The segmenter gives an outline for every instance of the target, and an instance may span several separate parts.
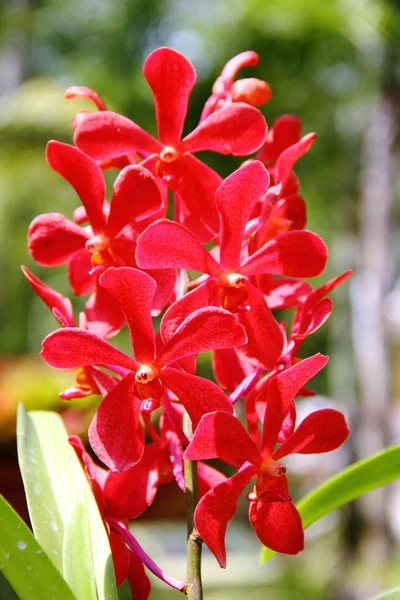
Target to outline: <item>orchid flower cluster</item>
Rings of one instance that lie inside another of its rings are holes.
[[[304,535],[300,515],[291,499],[285,465],[280,461],[287,455],[329,452],[339,447],[350,433],[342,413],[328,408],[311,413],[296,429],[296,397],[313,395],[307,384],[326,364],[329,358],[320,354],[304,358],[298,356],[303,341],[326,321],[333,307],[327,295],[350,275],[345,273],[315,289],[303,279],[321,275],[327,262],[327,247],[318,235],[306,229],[306,208],[292,167],[311,147],[316,134],[300,135],[301,121],[292,115],[281,116],[267,132],[266,121],[257,107],[271,99],[269,84],[255,78],[235,79],[242,68],[258,64],[255,52],[243,52],[228,62],[215,83],[195,130],[181,138],[189,97],[195,82],[195,69],[183,55],[168,47],[155,50],[145,61],[143,73],[153,93],[159,139],[153,137],[134,122],[107,109],[102,99],[87,87],[71,87],[65,97],[91,99],[97,110],[79,112],[73,120],[75,146],[51,140],[46,153],[48,164],[74,188],[82,204],[69,219],[61,213],[41,214],[29,225],[28,249],[37,263],[48,268],[65,264],[73,294],[90,297],[76,322],[70,301],[23,268],[29,283],[62,325],[44,339],[41,357],[54,368],[75,371],[75,385],[59,394],[65,400],[99,394],[103,397],[89,429],[90,446],[105,468],[95,464],[78,438],[70,438],[93,489],[110,541],[118,585],[128,578],[134,598],[147,598],[150,588],[144,566],[172,586],[185,592],[189,586],[162,572],[129,532],[128,521],[139,516],[153,502],[158,486],[174,480],[185,492],[184,461],[197,461],[199,501],[194,514],[195,536],[204,541],[223,568],[226,564],[225,534],[241,493],[248,488],[249,520],[262,544],[280,553],[296,554],[304,548]],[[226,180],[194,155],[202,150],[247,158]],[[216,383],[196,375],[197,355],[210,350]],[[127,324],[134,353],[128,355],[107,342]],[[230,478],[204,461],[216,458],[237,470]],[[106,200],[105,170],[118,169],[110,201]],[[294,309],[290,327],[276,319],[275,309]],[[248,430],[235,415],[235,405],[242,400]],[[155,333],[153,317],[162,315],[159,331]]]

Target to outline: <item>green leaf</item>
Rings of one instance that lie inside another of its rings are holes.
[[[297,504],[305,529],[330,512],[377,488],[384,486],[400,478],[400,446],[395,446],[384,450],[379,453],[352,465],[330,479],[308,495]],[[268,560],[276,553],[267,548],[263,548],[261,557],[262,563]]]
[[[76,598],[50,559],[39,544],[27,526],[1,495],[0,497],[0,571],[21,600],[31,600],[35,598],[42,600],[76,600]],[[2,585],[1,598],[14,598],[9,589],[3,595],[3,589],[7,587]]]
[[[400,587],[399,587],[388,590],[378,595],[373,597],[371,600],[399,600],[400,596]]]
[[[37,411],[27,412],[21,405],[18,410],[18,424],[17,428],[19,460],[25,488],[32,525],[36,537],[75,592],[79,600],[103,600],[117,600],[117,591],[111,553],[107,534],[95,500],[75,452],[68,442],[68,437],[60,416],[53,412]],[[97,591],[93,588],[92,581],[95,581]],[[82,568],[75,568],[80,564]]]
[[[92,575],[94,571],[92,544],[90,533],[90,523],[88,517],[87,501],[84,506],[79,503],[74,506],[64,536],[63,556],[64,576],[77,598],[97,600],[96,587],[96,583]]]

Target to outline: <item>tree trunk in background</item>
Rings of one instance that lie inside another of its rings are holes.
[[[384,317],[384,300],[394,284],[396,255],[394,241],[392,215],[394,196],[394,142],[398,128],[398,83],[394,78],[395,66],[389,43],[386,49],[386,67],[381,95],[367,125],[362,154],[360,185],[360,222],[357,275],[352,279],[351,294],[356,375],[360,401],[357,411],[357,420],[353,425],[353,448],[357,458],[364,458],[381,450],[393,443],[390,437],[390,426],[392,397],[391,390],[391,366],[388,330]],[[387,584],[382,578],[384,565],[389,556],[390,544],[390,532],[388,514],[390,490],[382,487],[357,501],[357,507],[362,520],[367,526],[362,529],[359,549],[363,570],[366,574],[365,581],[358,581],[353,591],[353,597],[361,600],[381,590],[371,588],[369,581],[381,582],[384,589]]]

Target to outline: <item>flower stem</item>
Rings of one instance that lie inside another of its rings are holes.
[[[187,582],[188,586],[186,592],[189,600],[203,600],[203,595],[201,573],[202,540],[196,530],[194,523],[194,513],[198,500],[198,490],[197,461],[184,460],[184,473],[185,489],[187,498]],[[191,434],[190,421],[187,414],[185,414],[184,431],[189,438]]]
[[[114,519],[106,519],[112,529],[120,534],[129,547],[150,571],[160,579],[176,590],[181,591],[185,593],[186,587],[185,583],[163,572],[144,550],[134,536],[130,532],[128,528],[124,523]]]

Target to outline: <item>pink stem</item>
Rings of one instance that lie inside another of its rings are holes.
[[[247,394],[255,384],[257,380],[263,372],[265,370],[261,368],[257,368],[254,372],[245,377],[241,383],[237,387],[230,395],[229,399],[233,406],[239,399]]]
[[[173,588],[179,591],[185,591],[187,584],[167,574],[162,570],[158,566],[143,549],[139,543],[134,537],[123,523],[114,519],[106,519],[112,529],[120,534],[129,547],[134,553],[153,574]]]

